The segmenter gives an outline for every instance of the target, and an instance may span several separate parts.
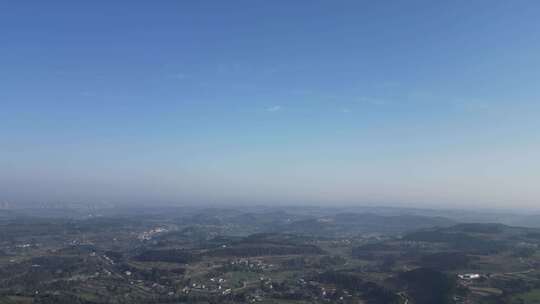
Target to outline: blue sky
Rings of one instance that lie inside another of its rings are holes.
[[[373,204],[442,207],[536,207],[540,199],[540,84],[540,2],[534,1],[202,1],[0,1],[0,201],[77,201],[290,204]]]

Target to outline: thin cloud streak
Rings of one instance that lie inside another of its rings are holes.
[[[282,107],[278,105],[274,105],[276,106],[273,106],[266,108],[266,111],[269,112],[277,112],[281,110],[282,108]]]

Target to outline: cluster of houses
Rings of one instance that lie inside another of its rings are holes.
[[[469,281],[476,280],[481,278],[481,275],[476,273],[467,273],[465,274],[458,274],[458,278],[465,281]]]
[[[206,283],[192,283],[189,285],[184,287],[181,291],[182,293],[187,294],[194,292],[209,292],[220,293],[224,295],[230,294],[232,291],[232,289],[223,287],[223,284],[227,281],[223,278],[213,277]]]
[[[142,241],[147,241],[152,239],[155,235],[169,231],[165,228],[161,227],[157,227],[147,231],[143,232],[138,235],[138,239]]]
[[[272,264],[268,264],[260,260],[256,260],[244,258],[240,258],[229,262],[231,266],[241,267],[247,270],[254,271],[262,271],[267,270],[275,266]]]

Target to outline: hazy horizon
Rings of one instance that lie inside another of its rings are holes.
[[[540,84],[540,1],[406,1],[243,1],[91,1],[8,2],[0,4],[0,203],[80,202],[221,204],[372,205],[437,208],[477,208],[536,209],[540,201]]]

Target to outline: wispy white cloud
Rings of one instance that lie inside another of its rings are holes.
[[[268,112],[276,112],[281,110],[282,108],[281,106],[277,105],[273,106],[271,106],[265,109]]]
[[[341,111],[339,112],[346,114],[351,113],[351,110],[348,108],[343,108],[339,110]]]

